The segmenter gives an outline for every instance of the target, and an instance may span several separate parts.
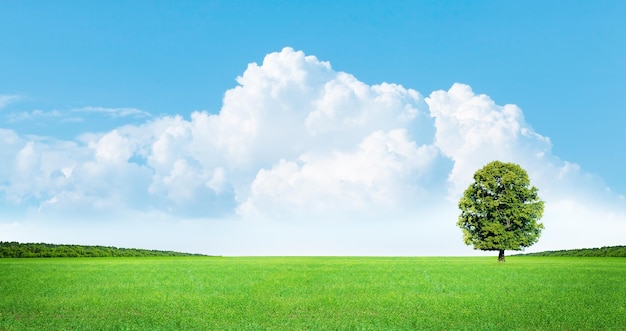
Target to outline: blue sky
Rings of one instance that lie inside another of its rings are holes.
[[[63,241],[190,250],[228,254],[471,254],[471,248],[410,246],[404,233],[429,227],[410,219],[433,218],[452,226],[431,229],[456,242],[454,199],[478,166],[498,157],[524,164],[556,207],[547,211],[544,248],[614,244],[615,238],[599,233],[590,242],[563,241],[556,235],[557,219],[550,236],[549,221],[585,201],[589,216],[605,210],[608,224],[618,224],[610,233],[624,234],[626,182],[622,171],[626,141],[626,4],[621,1],[371,1],[178,1],[27,2],[5,1],[0,4],[0,118],[6,162],[0,165],[0,201],[3,229],[0,240]],[[311,218],[357,219],[365,215],[379,215],[366,223],[308,221],[299,213],[306,200]],[[377,151],[379,144],[404,151],[401,159],[363,157]],[[139,240],[133,233],[154,225],[148,218],[158,218],[163,230]],[[354,177],[359,163],[369,163],[380,171]],[[329,189],[341,193],[334,201],[343,201],[338,209],[324,198]],[[191,232],[212,234],[210,245],[198,238],[183,240]],[[104,221],[88,221],[103,215],[102,209],[120,212]],[[127,228],[128,238],[102,230]],[[347,240],[355,226],[363,228],[356,239]],[[345,90],[357,93],[355,98],[341,99]],[[304,73],[313,80],[298,81],[297,72]],[[425,207],[441,203],[438,214]],[[271,222],[265,234],[258,222]],[[346,126],[355,115],[360,126]],[[316,247],[317,242],[327,242],[327,251]],[[387,105],[378,102],[383,97],[395,100]],[[308,135],[294,129],[302,124]],[[408,196],[421,201],[412,205]],[[163,233],[178,233],[173,239]]]

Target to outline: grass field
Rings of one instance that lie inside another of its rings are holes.
[[[495,257],[447,258],[301,257],[226,258],[206,257],[30,259],[0,259],[0,330],[213,330],[217,329],[354,330],[466,329],[497,330],[556,330],[607,329],[622,330],[626,328],[626,258],[562,258],[521,256],[507,258],[507,263],[497,263]]]

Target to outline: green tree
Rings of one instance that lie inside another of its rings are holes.
[[[538,196],[538,189],[530,184],[530,180],[526,171],[517,164],[492,161],[474,174],[474,181],[465,191],[459,202],[459,207],[461,211],[457,224],[463,231],[464,242],[468,245],[473,245],[474,249],[499,251],[498,261],[505,262],[504,250],[520,250],[525,247],[529,247],[538,241],[544,225],[538,222],[543,213],[544,203]]]

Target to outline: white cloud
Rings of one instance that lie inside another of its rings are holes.
[[[140,109],[124,107],[118,108],[96,107],[89,106],[72,110],[74,112],[83,113],[102,114],[109,117],[114,118],[126,117],[145,118],[153,116],[149,113]]]
[[[448,157],[454,161],[454,166],[449,176],[451,197],[457,198],[471,181],[473,173],[485,164],[495,159],[518,163],[527,168],[533,165],[544,163],[550,156],[551,144],[549,139],[538,134],[525,122],[521,109],[514,105],[499,106],[487,96],[474,94],[470,86],[456,83],[447,91],[434,91],[426,99],[435,122],[436,131],[435,138],[435,145]]]
[[[389,132],[375,131],[357,146],[355,151],[347,152],[333,151],[327,154],[304,154],[296,161],[287,161],[283,159],[269,170],[261,169],[251,184],[251,196],[240,206],[240,213],[247,214],[267,213],[274,218],[282,215],[297,219],[308,218],[330,218],[354,214],[360,217],[390,217],[400,210],[405,210],[408,206],[419,205],[424,188],[420,186],[420,177],[429,173],[429,169],[439,152],[432,146],[418,146],[408,138],[407,130],[397,129]]]
[[[280,52],[267,55],[262,65],[251,64],[238,81],[241,85],[225,93],[223,107],[212,128],[218,132],[215,142],[229,162],[239,166],[257,165],[263,167],[270,166],[282,158],[292,159],[309,150],[329,150],[329,146],[340,149],[353,147],[374,131],[406,127],[418,116],[419,108],[425,106],[421,97],[416,91],[405,89],[398,85],[387,84],[368,86],[348,74],[333,71],[328,63],[286,47]],[[424,118],[426,113],[422,110]]]
[[[110,119],[130,118],[139,119],[143,119],[153,117],[150,113],[134,108],[116,108],[94,107],[86,107],[65,111],[56,110],[46,111],[38,109],[30,111],[14,112],[6,114],[6,118],[9,123],[15,123],[29,121],[49,121],[54,120],[61,123],[72,123],[85,122],[86,120],[81,114],[101,115]],[[16,96],[5,96],[7,100],[2,100],[2,96],[0,96],[0,109],[4,106],[13,101],[20,98]]]
[[[4,149],[12,152],[6,160],[13,160],[7,163],[0,175],[0,181],[7,183],[3,189],[5,198],[12,203],[28,206],[36,207],[39,202],[49,199],[60,192],[64,187],[71,185],[70,180],[74,167],[80,159],[83,153],[75,143],[51,140],[28,140],[18,137],[15,133],[8,131],[13,139],[5,140]]]
[[[106,163],[116,163],[114,164],[126,163],[132,155],[135,148],[132,141],[127,138],[120,135],[117,130],[113,130],[102,137],[96,142],[91,143],[89,147],[95,149],[95,156],[97,160]]]
[[[395,255],[466,254],[473,252],[462,245],[460,230],[456,229],[456,201],[478,168],[495,159],[522,164],[546,201],[545,236],[539,243],[551,248],[598,245],[604,238],[609,245],[626,236],[625,200],[613,194],[599,178],[585,173],[577,164],[564,161],[551,154],[551,140],[534,131],[516,105],[499,106],[486,95],[476,95],[468,85],[455,84],[447,91],[434,91],[425,99],[418,92],[396,84],[367,85],[348,73],[334,71],[329,63],[289,48],[267,55],[261,64],[252,63],[237,80],[238,86],[226,92],[220,113],[193,112],[188,119],[178,116],[155,117],[139,125],[125,125],[104,133],[85,133],[72,142],[21,136],[10,130],[0,129],[0,156],[11,163],[0,166],[0,200],[21,212],[24,219],[44,220],[56,217],[133,219],[125,223],[117,220],[114,226],[130,231],[123,246],[132,246],[140,227],[150,224],[150,239],[136,242],[151,245],[166,241],[171,248],[204,247],[207,254],[391,254]],[[149,117],[148,113],[132,108],[111,108],[87,107],[78,112],[99,113],[111,117]],[[45,231],[6,224],[4,236],[28,237],[27,232],[38,233],[36,241],[45,241]],[[114,231],[95,230],[89,221],[74,221],[73,226],[87,237],[113,236]],[[61,230],[53,238],[76,241]]]
[[[20,99],[20,96],[18,95],[4,95],[0,94],[0,109],[4,108],[5,107],[11,103],[16,101]]]
[[[63,117],[62,113],[56,110],[50,111],[34,110],[29,112],[17,112],[8,114],[7,119],[9,123],[13,123],[27,121],[38,120],[59,119]],[[68,120],[72,122],[72,119]]]

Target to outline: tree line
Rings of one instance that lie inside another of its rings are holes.
[[[626,246],[607,246],[599,248],[593,248],[577,249],[567,250],[547,251],[534,253],[520,254],[526,256],[547,256],[580,257],[626,257]]]
[[[170,251],[152,250],[128,248],[121,248],[106,246],[67,245],[61,245],[42,243],[33,243],[3,242],[0,241],[0,258],[41,258],[64,257],[146,257],[169,256],[204,256],[200,254],[183,253]]]

